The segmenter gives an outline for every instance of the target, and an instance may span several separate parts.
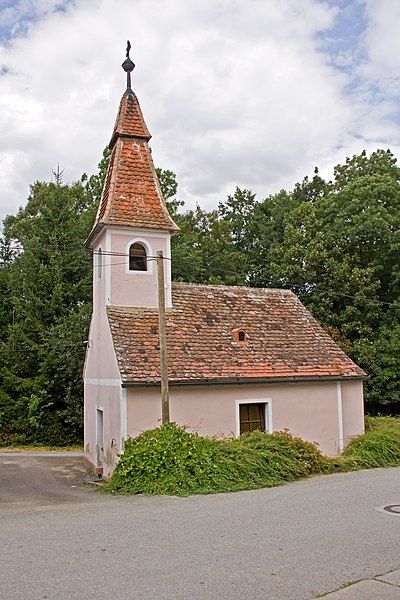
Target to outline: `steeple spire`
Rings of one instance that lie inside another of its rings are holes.
[[[129,55],[131,46],[128,40],[126,52],[126,59],[122,66],[127,75],[127,88],[121,99],[118,113],[112,137],[109,146],[111,153],[106,179],[94,227],[86,242],[89,246],[93,236],[105,226],[119,226],[154,230],[173,233],[179,230],[169,214],[160,186],[148,145],[151,135],[147,127],[137,98],[131,87],[131,73],[135,66]]]
[[[131,59],[130,56],[131,44],[129,40],[127,42],[126,54],[126,58],[122,65],[122,67],[127,74],[127,91],[132,92],[131,83],[131,72],[135,69],[135,65]]]

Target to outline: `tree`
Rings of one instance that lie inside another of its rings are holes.
[[[258,202],[251,191],[238,188],[215,210],[183,210],[184,203],[176,197],[178,188],[175,173],[157,168],[163,195],[180,232],[172,237],[173,279],[198,283],[291,288],[332,336],[371,376],[366,387],[366,396],[375,408],[389,402],[395,407],[400,395],[399,347],[400,331],[400,170],[391,152],[379,150],[369,156],[364,152],[335,167],[333,182],[325,182],[316,171],[312,179],[306,178],[291,191],[283,190]],[[82,439],[82,371],[91,310],[92,283],[91,258],[83,249],[84,242],[92,227],[104,184],[110,153],[105,149],[97,174],[72,185],[63,185],[59,170],[55,183],[35,182],[26,206],[5,219],[3,236],[0,240],[0,443],[23,442],[69,443]]]
[[[89,178],[85,172],[81,178],[81,182],[85,190],[88,202],[96,211],[100,202],[104,185],[111,154],[110,150],[107,146],[103,151],[102,158],[98,165],[98,170],[97,174],[91,175]],[[94,215],[93,220],[94,222]]]
[[[175,219],[181,231],[172,238],[172,250],[173,254],[172,271],[173,279],[196,283],[221,284],[233,285],[245,282],[245,276],[238,267],[242,262],[243,256],[233,243],[231,226],[228,221],[220,217],[217,210],[208,212],[197,206],[195,210],[190,210],[181,215],[176,215]]]
[[[163,196],[167,203],[169,211],[175,221],[180,228],[180,232],[172,236],[172,276],[174,280],[178,280],[196,283],[231,284],[243,283],[246,279],[241,273],[237,274],[238,264],[243,257],[234,242],[232,234],[232,224],[218,210],[210,211],[203,210],[198,206],[193,210],[181,211],[184,202],[176,198],[178,187],[175,174],[171,171],[157,168],[157,173],[160,183]],[[234,202],[244,202],[243,195],[250,194],[247,190],[242,191],[237,188],[236,192],[229,205],[233,209]]]
[[[168,210],[174,220],[178,213],[179,213],[179,209],[184,206],[184,202],[177,199],[176,197],[178,186],[175,173],[169,170],[164,170],[160,168],[156,168],[157,177],[158,177],[163,197],[166,202]]]
[[[2,346],[3,369],[2,374],[2,389],[8,396],[16,400],[15,411],[22,414],[22,421],[32,426],[26,428],[37,441],[52,443],[63,441],[68,442],[79,437],[80,428],[75,425],[69,429],[66,408],[68,401],[82,408],[81,370],[84,351],[83,342],[86,338],[89,319],[87,313],[82,307],[91,303],[91,263],[83,250],[83,242],[91,228],[86,215],[92,208],[92,200],[81,184],[63,185],[58,181],[54,183],[37,183],[33,185],[27,205],[14,216],[7,217],[4,222],[4,234],[20,250],[7,269],[13,319],[8,326],[6,339]],[[65,371],[70,370],[69,382],[60,378],[60,373],[49,368],[49,364],[54,364],[54,347],[61,353]],[[16,414],[8,415],[12,422],[18,420]],[[71,326],[71,320],[77,325],[75,331]],[[6,429],[11,432],[12,426],[8,423]]]
[[[249,229],[251,239],[256,239],[256,230],[261,232],[254,247],[252,280],[257,285],[268,285],[272,282],[292,288],[329,332],[356,361],[370,373],[371,379],[367,385],[367,398],[376,398],[374,389],[382,364],[394,347],[393,343],[381,345],[383,351],[378,350],[380,343],[375,341],[387,335],[387,326],[397,326],[399,319],[398,301],[399,297],[399,256],[400,202],[399,169],[391,152],[378,151],[369,157],[364,153],[347,160],[345,165],[336,166],[334,182],[325,183],[317,176],[296,186],[292,193],[281,192],[278,196],[269,198],[253,212],[254,221]]]
[[[0,272],[0,288],[7,288],[8,313],[0,324],[2,341],[0,349],[3,367],[0,373],[0,396],[1,436],[4,440],[36,441],[60,444],[80,440],[82,432],[82,370],[91,310],[92,280],[91,259],[83,249],[84,242],[92,227],[107,170],[109,152],[105,149],[97,176],[82,176],[82,183],[64,186],[58,169],[55,183],[34,183],[26,208],[21,208],[16,216],[7,216],[4,222],[4,239],[0,247],[4,267]]]
[[[248,227],[253,215],[256,204],[256,196],[251,190],[236,188],[234,194],[228,196],[225,202],[219,202],[218,212],[220,216],[229,223],[231,230],[231,234],[232,240],[238,250],[246,250],[246,240],[248,243]]]

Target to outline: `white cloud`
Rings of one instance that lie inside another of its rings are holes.
[[[365,0],[368,25],[364,38],[365,49],[368,55],[368,60],[361,68],[361,73],[370,80],[374,81],[385,96],[390,95],[398,97],[400,93],[400,38],[398,31],[400,20],[400,3],[396,0],[381,0],[377,2],[373,0]]]
[[[210,207],[238,185],[252,188],[261,195],[290,186],[317,165],[328,171],[336,161],[367,146],[374,150],[378,141],[394,140],[397,131],[387,117],[391,98],[371,107],[368,87],[360,89],[350,97],[346,92],[349,76],[335,70],[318,47],[316,34],[331,26],[338,10],[315,0],[204,0],[200,3],[192,0],[77,0],[64,12],[51,12],[58,2],[41,0],[42,18],[28,27],[28,32],[0,49],[0,63],[10,70],[0,78],[0,161],[1,211],[10,213],[26,200],[29,184],[38,179],[48,179],[59,161],[68,180],[78,179],[83,171],[92,173],[111,134],[120,96],[124,89],[124,74],[121,67],[126,39],[130,38],[133,44],[132,56],[137,66],[133,74],[133,83],[153,137],[152,146],[156,164],[177,172],[181,198]],[[388,78],[392,77],[391,64],[373,37],[371,24],[370,63],[387,65]]]

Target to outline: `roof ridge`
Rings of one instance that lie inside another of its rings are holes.
[[[143,312],[151,314],[153,313],[158,314],[158,308],[146,307],[125,306],[113,305],[106,305],[106,312],[113,311],[121,313],[132,313]]]
[[[211,284],[204,284],[189,282],[173,281],[172,284],[175,287],[181,286],[182,287],[190,287],[204,289],[215,289],[219,290],[224,289],[234,290],[236,289],[243,290],[247,290],[253,292],[269,292],[284,293],[289,295],[293,295],[297,297],[295,293],[291,290],[282,288],[254,287],[242,285]]]

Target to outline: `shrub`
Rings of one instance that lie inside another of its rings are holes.
[[[257,431],[237,438],[219,440],[200,436],[189,432],[183,427],[170,423],[155,429],[146,431],[136,438],[127,440],[124,446],[124,451],[110,480],[106,482],[103,489],[116,494],[161,494],[178,495],[215,493],[275,486],[317,474],[400,465],[400,419],[389,417],[366,417],[366,434],[354,439],[347,447],[341,457],[327,458],[312,444],[285,432],[268,434]]]
[[[400,419],[392,417],[366,417],[365,428],[365,434],[352,440],[345,450],[342,456],[336,460],[340,470],[359,469],[364,469],[380,467],[388,467],[400,465]]]
[[[161,494],[180,495],[223,492],[274,486],[314,474],[329,472],[329,462],[314,445],[284,432],[269,434],[258,432],[236,439],[219,440],[199,436],[171,422],[161,427],[146,431],[136,438],[127,440],[124,446],[124,451],[111,478],[104,486],[104,490],[122,494]]]
[[[389,428],[390,429],[394,429],[400,431],[400,417],[382,416],[365,416],[365,431],[380,430]]]

